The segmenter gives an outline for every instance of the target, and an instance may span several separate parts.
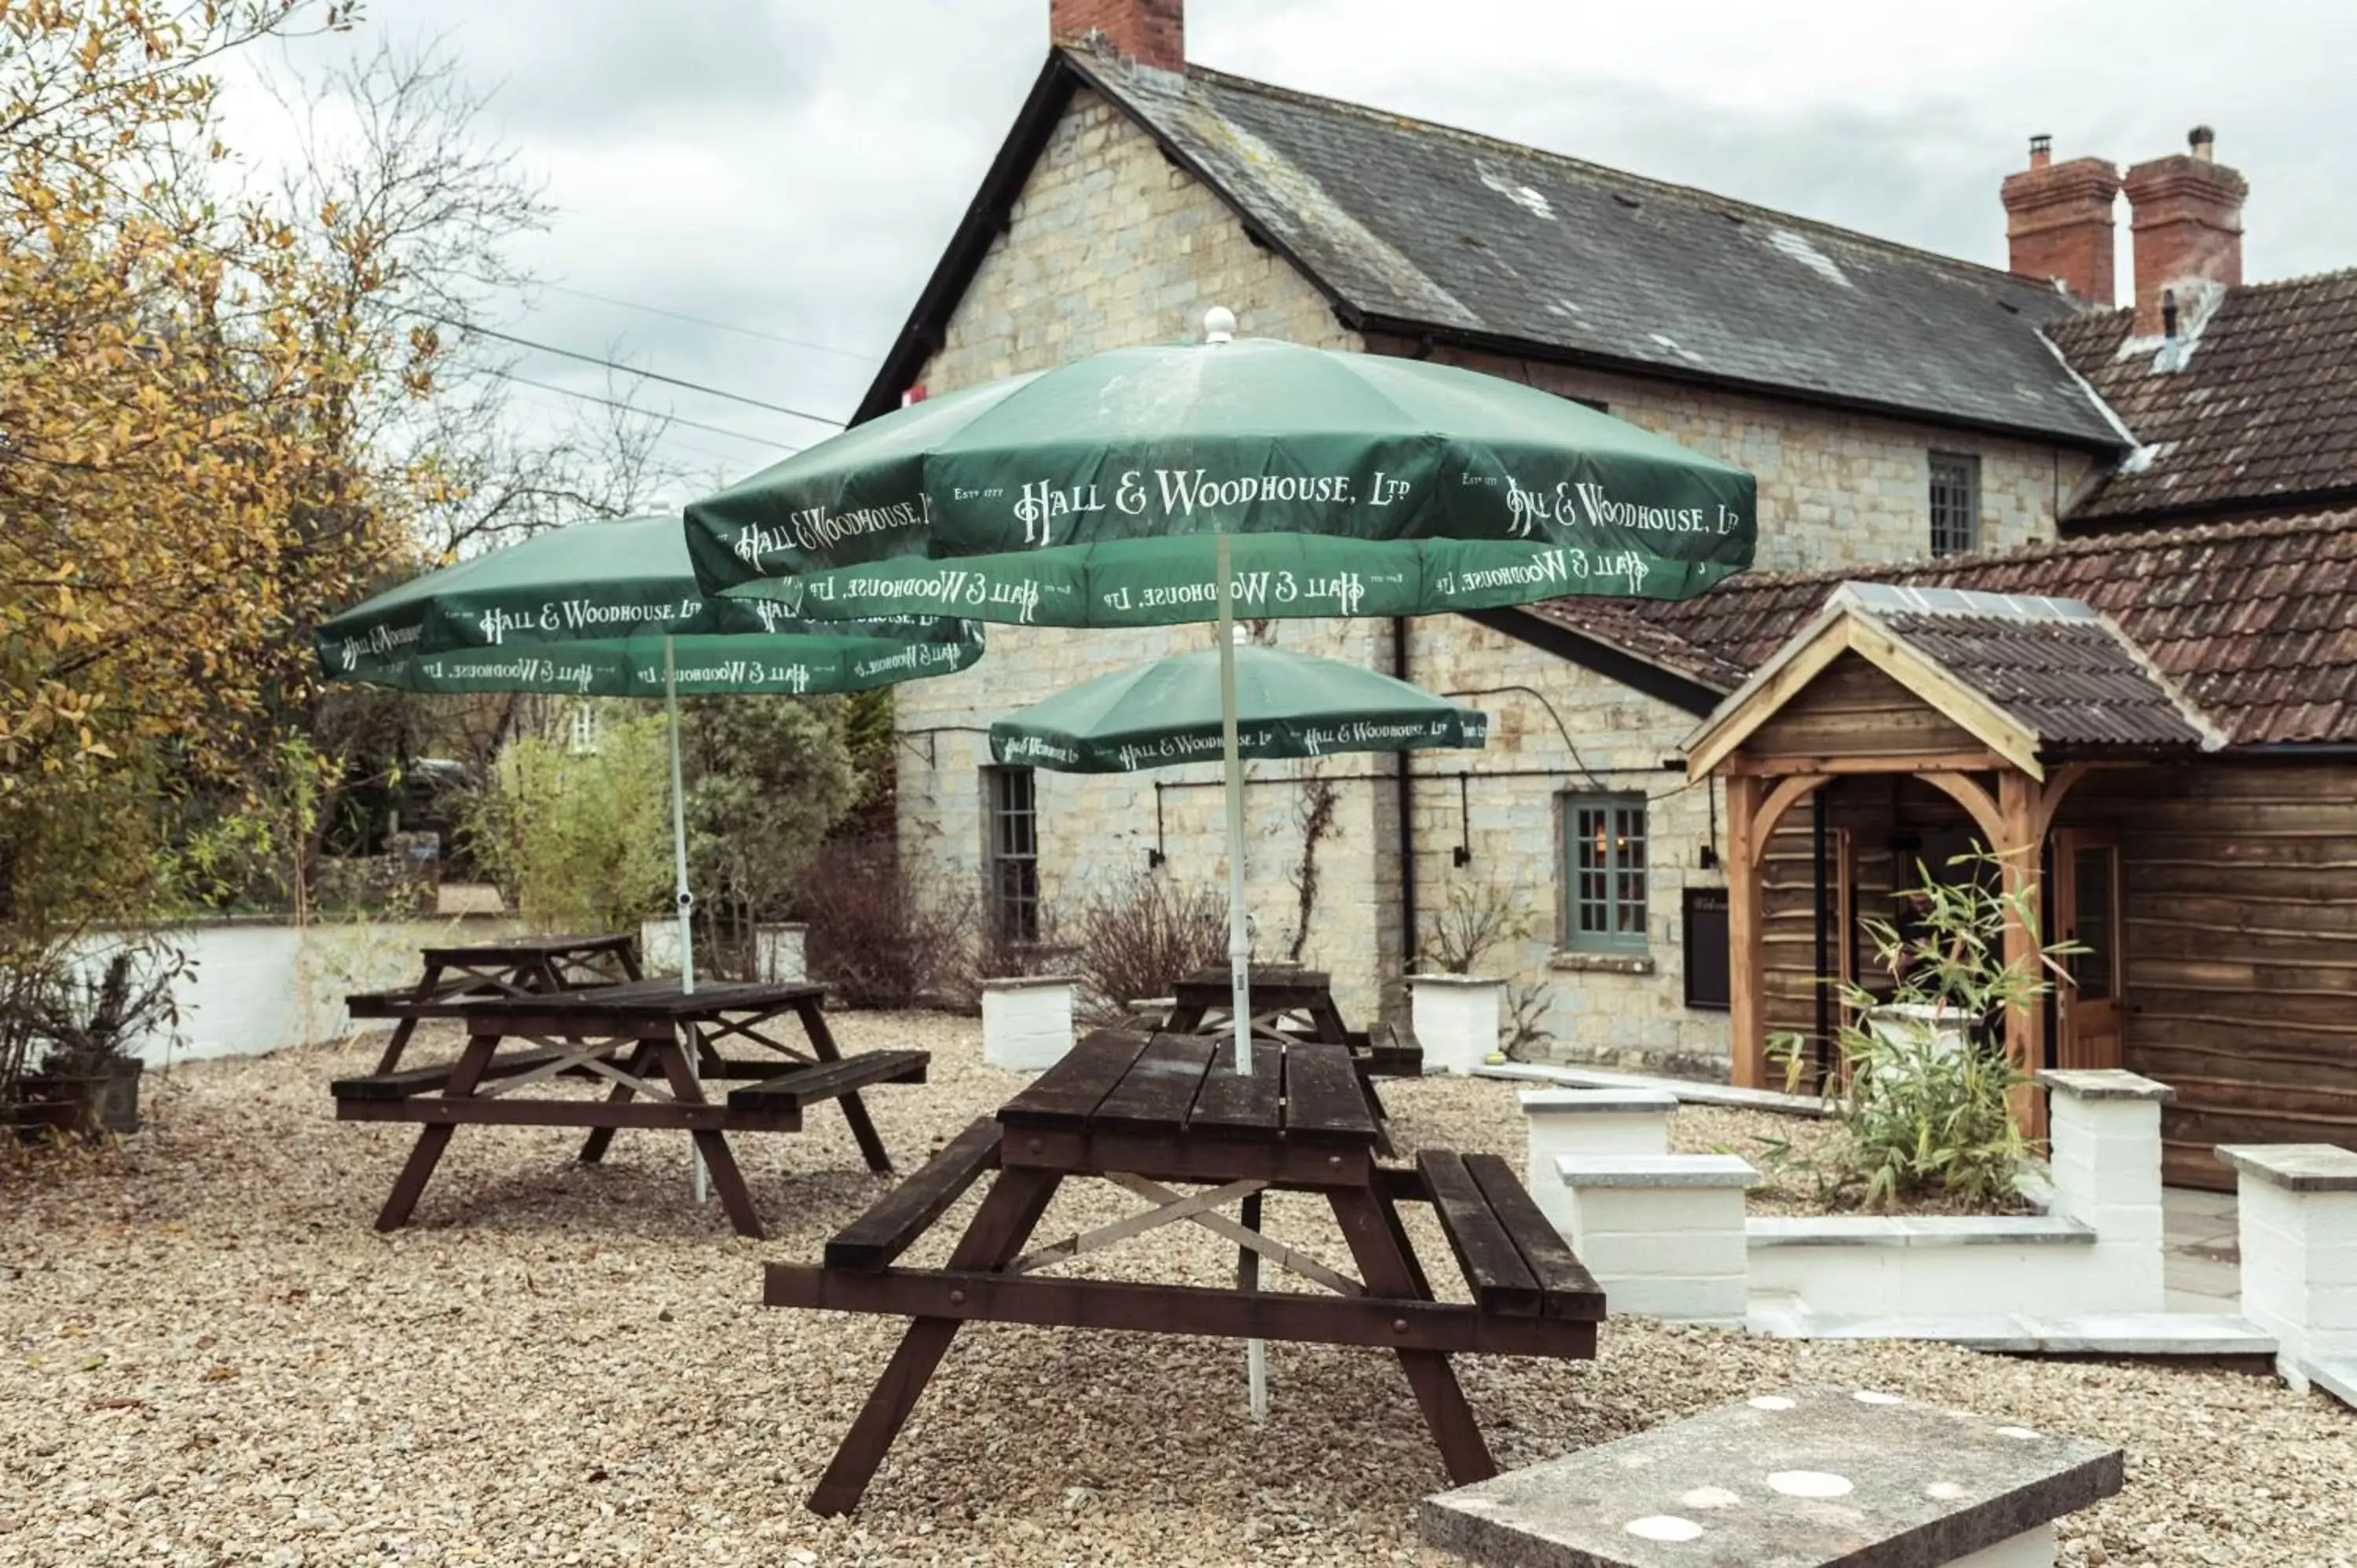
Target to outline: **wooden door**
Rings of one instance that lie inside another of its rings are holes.
[[[2123,1066],[2122,1007],[2124,979],[2118,838],[2108,829],[2068,828],[2055,832],[2053,850],[2054,929],[2059,938],[2084,949],[2064,960],[2070,980],[2057,986],[2057,1066],[2066,1069],[2104,1069]]]

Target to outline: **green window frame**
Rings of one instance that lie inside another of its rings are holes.
[[[1565,946],[1572,950],[1630,953],[1649,950],[1647,801],[1641,794],[1565,794],[1563,800]]]

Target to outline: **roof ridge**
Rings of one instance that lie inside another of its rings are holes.
[[[2051,284],[1994,266],[1762,205],[1700,188],[1647,176],[1481,131],[1220,70],[1190,60],[1185,73],[1190,85],[1199,80],[1308,105],[1339,110],[1362,118],[1411,126],[1625,181],[1723,210],[1729,209],[1880,250],[1919,259],[2028,292],[2061,295]],[[1072,56],[1092,79],[1101,75],[1089,57]]]
[[[2107,532],[2097,534],[2040,542],[2026,546],[1930,558],[1799,571],[1740,574],[1712,589],[1708,596],[1849,580],[1878,582],[1901,574],[1943,573],[1998,564],[2029,563],[2140,549],[2162,549],[2228,539],[2274,538],[2305,532],[2357,531],[2357,507],[2274,517]]]

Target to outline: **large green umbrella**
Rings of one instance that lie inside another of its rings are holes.
[[[1578,403],[1532,387],[1437,363],[1252,339],[1219,342],[1124,349],[921,402],[834,437],[686,509],[697,574],[715,593],[752,584],[817,616],[933,612],[1062,627],[1161,624],[1211,619],[1218,600],[1217,540],[1231,542],[1235,601],[1254,617],[1400,616],[1496,607],[1580,594],[1684,599],[1751,563],[1755,487],[1747,473]]]
[[[813,618],[942,612],[990,621],[1066,626],[1134,626],[1216,619],[1220,624],[1236,1065],[1250,1070],[1248,950],[1242,873],[1243,820],[1231,630],[1238,607],[1258,618],[1415,616],[1585,595],[1678,599],[1695,596],[1752,563],[1756,489],[1749,474],[1576,403],[1529,386],[1442,364],[1234,338],[1232,314],[1212,309],[1203,344],[1124,349],[916,403],[858,426],[687,507],[688,546],[706,590],[777,597]]]
[[[1223,741],[1220,651],[1209,648],[1099,676],[994,722],[988,737],[995,762],[1071,772],[1118,772],[1221,759]],[[1307,758],[1341,752],[1483,746],[1487,738],[1488,716],[1354,663],[1243,643],[1234,649],[1238,749],[1244,758]]]

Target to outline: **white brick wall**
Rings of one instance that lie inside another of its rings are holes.
[[[1519,1101],[1527,1122],[1525,1184],[1541,1210],[1566,1235],[1573,1230],[1570,1197],[1556,1166],[1563,1155],[1661,1155],[1667,1153],[1669,1122],[1678,1102],[1671,1094],[1636,1090],[1542,1090],[1521,1092]]]
[[[2309,1361],[2357,1359],[2357,1153],[2330,1145],[2248,1145],[2220,1148],[2220,1156],[2236,1168],[2243,1314],[2278,1340],[2277,1369],[2296,1391],[2307,1391]]]
[[[1749,1303],[1744,1225],[1745,1191],[1758,1180],[1756,1172],[1735,1156],[1713,1155],[1565,1155],[1556,1162],[1557,1175],[1570,1199],[1569,1242],[1605,1292],[1608,1312],[1729,1326],[1744,1322]]]
[[[2052,1212],[2092,1227],[2097,1233],[2094,1265],[2104,1280],[2107,1310],[2136,1312],[2164,1310],[2160,1112],[2175,1096],[2166,1086],[2129,1072],[2061,1072],[2040,1075],[2050,1090]]]

